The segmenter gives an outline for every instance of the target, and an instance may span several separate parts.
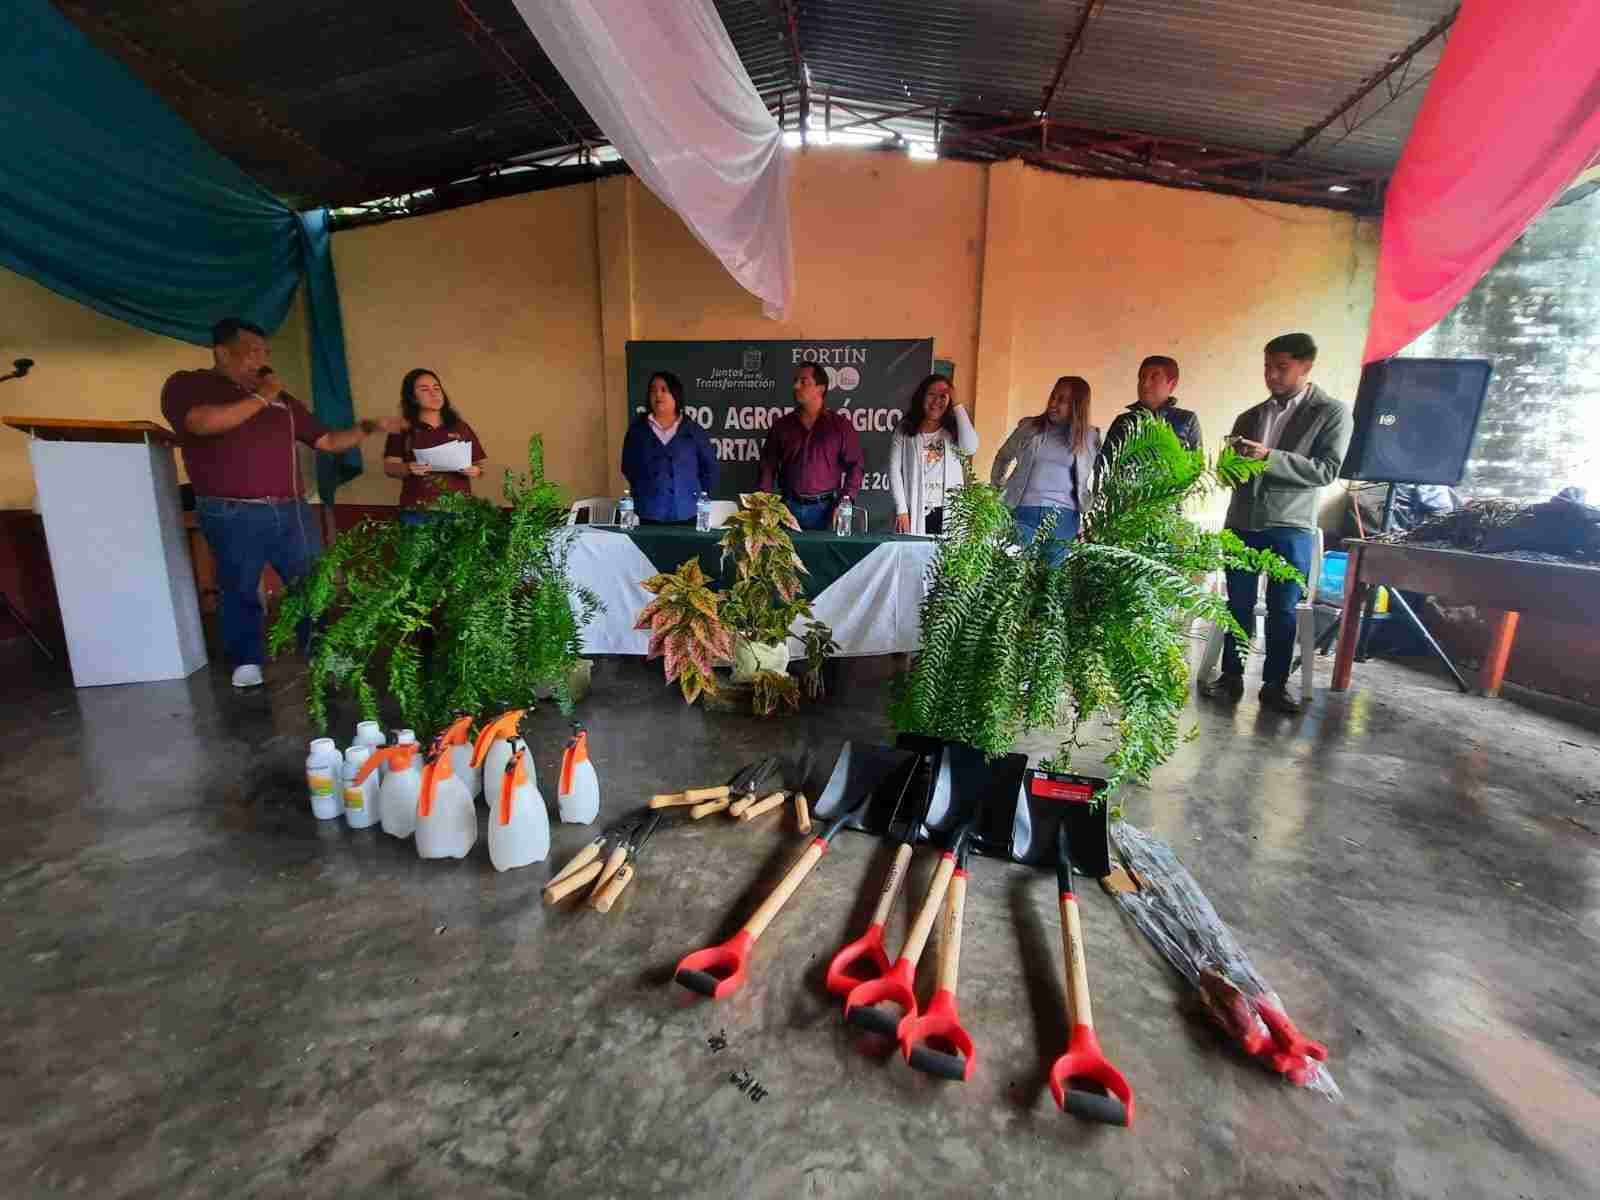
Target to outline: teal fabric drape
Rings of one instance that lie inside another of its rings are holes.
[[[0,155],[0,264],[86,306],[144,329],[198,345],[209,345],[210,326],[222,316],[239,314],[274,332],[282,326],[302,275],[307,279],[314,411],[329,425],[342,429],[354,420],[325,210],[298,214],[209,146],[138,79],[92,45],[48,0],[8,0],[0,6]],[[334,485],[361,472],[359,451],[341,457],[319,455],[319,488],[327,501]]]

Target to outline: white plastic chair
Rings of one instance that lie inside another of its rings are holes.
[[[1302,681],[1302,700],[1309,700],[1313,692],[1316,630],[1314,608],[1317,583],[1321,574],[1324,534],[1318,527],[1314,532],[1312,559],[1306,587],[1296,610],[1296,636],[1299,646]],[[1223,651],[1225,635],[1221,627],[1213,622],[1197,676],[1201,681],[1211,678]],[[1255,628],[1251,630],[1252,640],[1259,641],[1266,611],[1264,600],[1259,590],[1255,613]]]
[[[722,528],[728,519],[738,511],[738,502],[730,500],[711,500],[710,505],[710,528],[715,529]]]
[[[571,506],[566,523],[570,526],[578,524],[580,512],[587,512],[586,520],[580,523],[609,525],[615,523],[616,513],[616,499],[604,496],[596,496],[575,500]]]

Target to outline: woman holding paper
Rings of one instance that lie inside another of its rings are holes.
[[[408,427],[404,433],[389,435],[384,449],[384,474],[403,480],[399,503],[403,522],[418,523],[426,519],[423,511],[443,490],[471,495],[471,479],[483,474],[479,464],[487,455],[472,428],[454,409],[436,373],[419,367],[406,373],[401,386],[401,410]]]

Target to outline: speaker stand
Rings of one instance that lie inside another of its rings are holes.
[[[1470,687],[1450,658],[1397,589],[1389,588],[1388,592],[1390,601],[1410,623],[1433,653],[1452,675],[1462,693],[1470,692]],[[1374,587],[1369,589],[1361,615],[1361,626],[1355,661],[1364,662],[1369,659],[1369,646],[1373,625],[1372,619],[1378,590]],[[1389,532],[1392,528],[1395,503],[1395,484],[1390,482],[1387,489],[1380,532]],[[1341,624],[1346,615],[1342,611],[1329,628],[1317,641],[1315,648],[1318,653],[1325,653],[1336,638]],[[1291,666],[1291,675],[1298,666],[1298,662]]]

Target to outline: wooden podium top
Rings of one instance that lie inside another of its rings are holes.
[[[132,443],[151,441],[165,445],[176,445],[179,439],[169,428],[154,422],[10,416],[0,419],[5,425],[45,440]]]

